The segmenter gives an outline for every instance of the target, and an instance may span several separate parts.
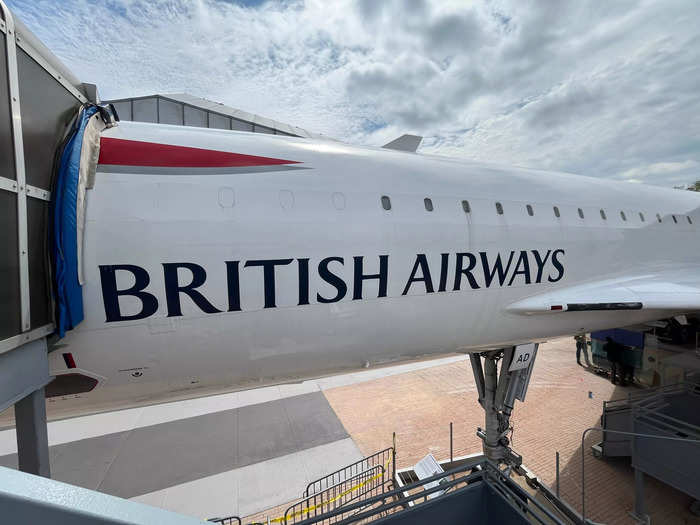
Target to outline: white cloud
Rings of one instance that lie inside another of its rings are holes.
[[[591,1],[526,2],[518,0],[443,1],[435,0],[306,0],[152,0],[14,0],[9,3],[29,27],[84,80],[97,83],[104,98],[185,91],[355,143],[381,144],[409,131],[426,136],[422,151],[671,186],[697,180],[700,157],[700,4],[692,1]]]
[[[620,174],[620,177],[632,181],[641,181],[651,176],[666,176],[671,174],[696,172],[699,181],[700,179],[700,173],[697,169],[699,162],[692,160],[688,160],[681,162],[664,162],[654,163],[644,166],[640,166],[632,168]]]

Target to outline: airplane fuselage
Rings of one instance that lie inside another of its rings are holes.
[[[699,263],[700,196],[686,192],[559,173],[513,168],[296,138],[126,122],[102,133],[103,154],[92,189],[88,190],[83,255],[85,321],[63,339],[61,348],[50,355],[53,374],[82,373],[99,380],[95,390],[64,400],[75,405],[126,404],[210,388],[234,389],[296,380],[428,355],[474,351],[661,318],[655,310],[570,312],[559,315],[525,316],[507,312],[506,306],[527,297],[586,282],[625,275],[646,275],[682,261]],[[234,167],[159,163],[157,151],[147,164],[129,156],[127,140],[235,153],[257,159]],[[70,352],[77,368],[69,369],[61,354]]]

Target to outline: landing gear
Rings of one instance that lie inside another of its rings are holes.
[[[509,434],[513,434],[510,419],[516,399],[524,401],[539,344],[527,344],[470,355],[471,364],[479,396],[479,402],[485,412],[485,429],[477,428],[477,434],[482,440],[485,457],[494,462],[516,467],[521,464],[522,458],[510,448]],[[497,366],[500,361],[500,372]]]

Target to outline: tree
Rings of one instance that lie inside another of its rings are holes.
[[[700,179],[693,184],[689,185],[687,188],[688,191],[691,191],[700,192]]]

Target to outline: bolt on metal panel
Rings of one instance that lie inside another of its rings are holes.
[[[26,183],[45,190],[50,190],[55,154],[80,106],[80,102],[23,50],[17,50],[20,95],[26,178]]]
[[[17,195],[0,189],[0,246],[0,273],[3,277],[0,281],[0,324],[0,340],[15,336],[21,332],[20,306],[21,302],[19,280],[18,240],[17,233],[18,224],[17,220]]]
[[[28,218],[28,239],[29,255],[28,259],[29,273],[30,307],[31,328],[34,329],[43,326],[52,322],[52,301],[49,283],[47,276],[49,275],[48,260],[44,252],[45,239],[47,238],[47,227],[49,220],[50,203],[36,198],[29,198],[27,202]]]
[[[0,106],[0,168],[2,171],[2,177],[16,180],[12,136],[11,119],[10,108],[9,104],[1,103]],[[5,39],[0,37],[0,78],[7,79],[7,52]],[[8,83],[4,81],[0,83],[0,101],[9,101]]]

